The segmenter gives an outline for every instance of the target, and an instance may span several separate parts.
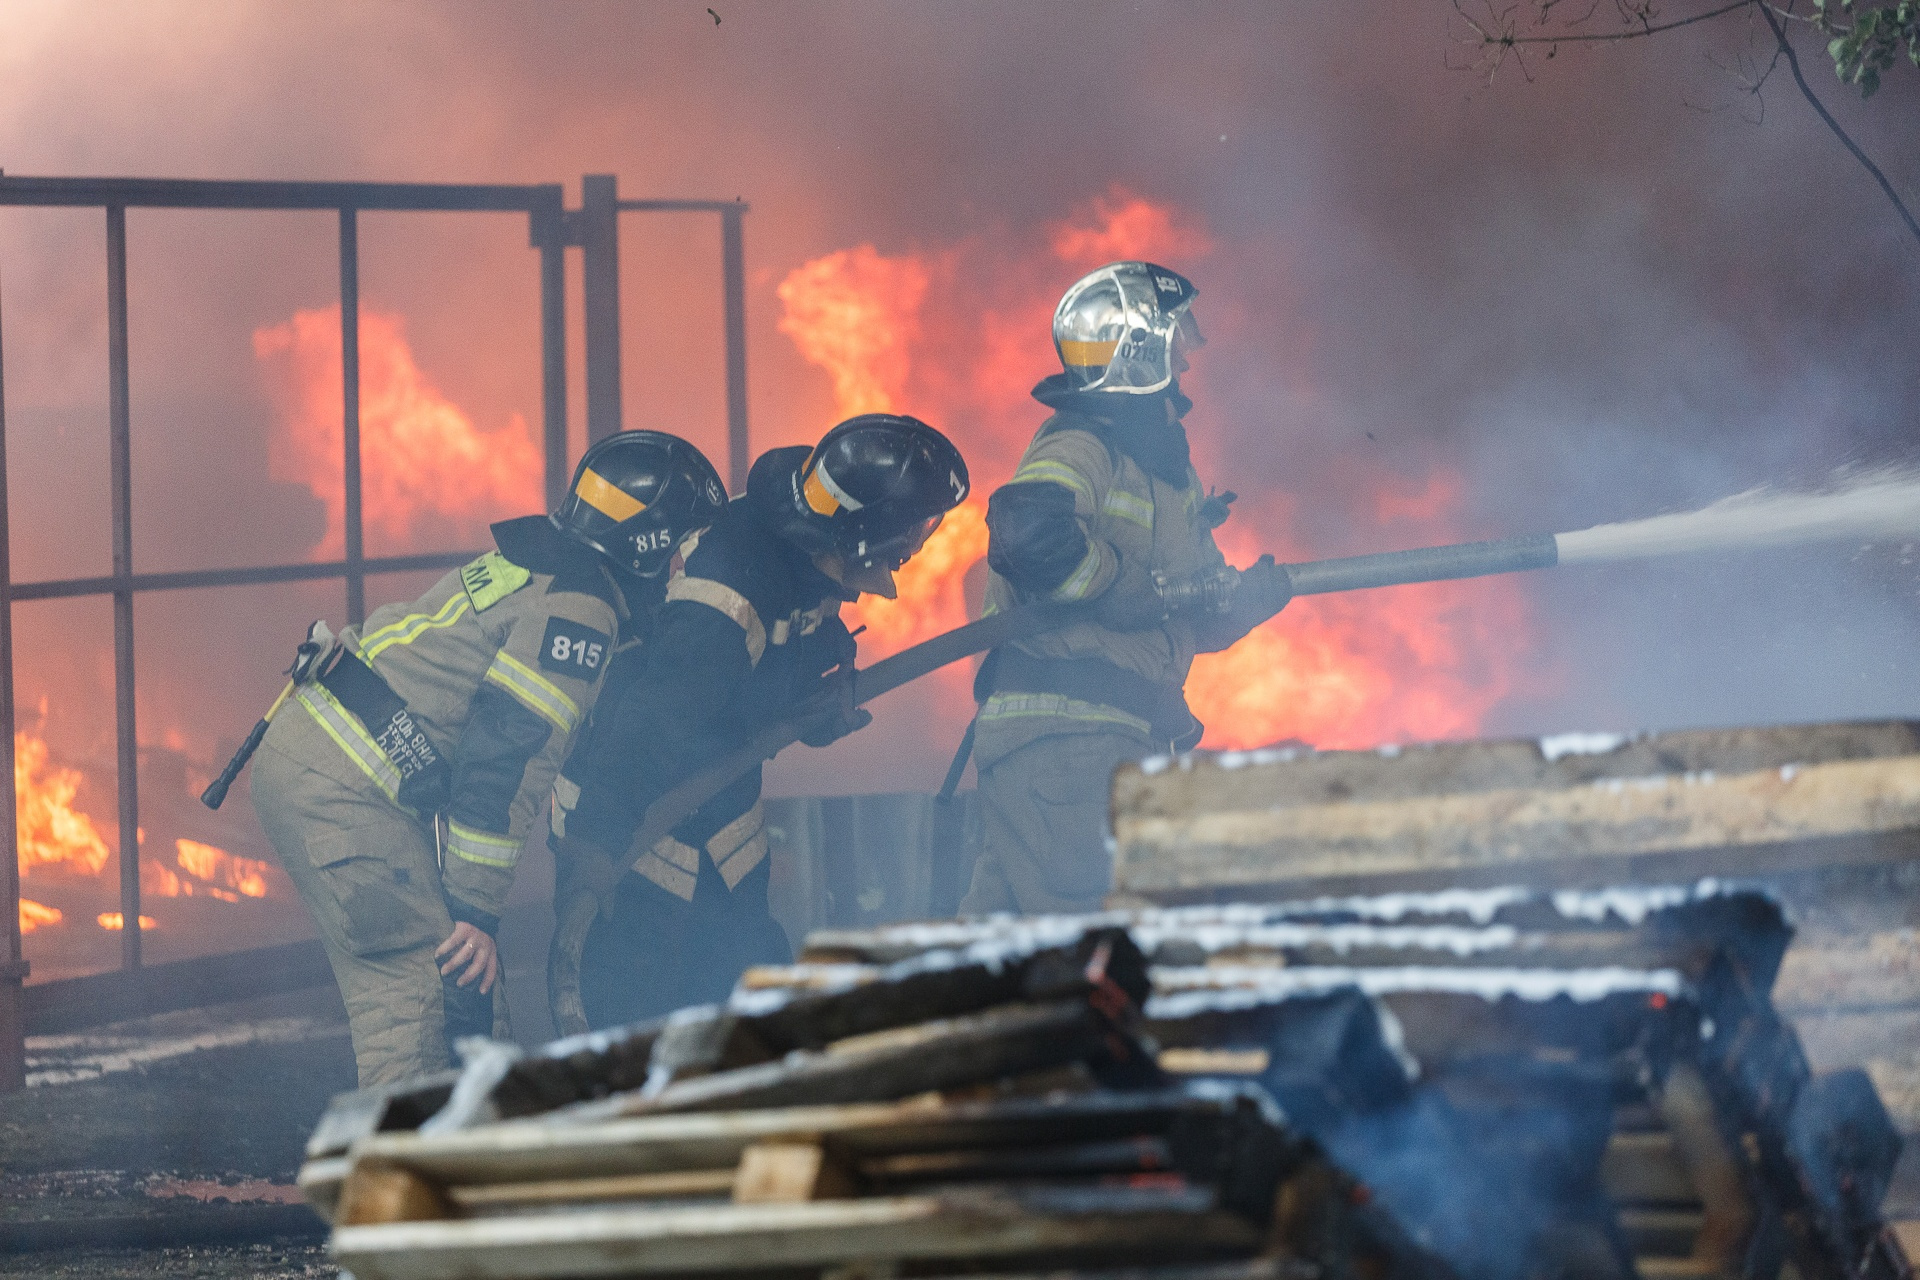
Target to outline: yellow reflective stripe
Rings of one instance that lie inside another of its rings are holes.
[[[518,861],[522,841],[477,830],[449,820],[448,851],[468,861],[488,866],[510,868]]]
[[[1056,460],[1043,458],[1024,461],[1016,472],[1013,482],[1050,482],[1062,484],[1091,503],[1094,496],[1091,482],[1074,468]]]
[[[692,901],[697,883],[697,874],[687,872],[665,860],[656,851],[649,851],[636,861],[633,870],[663,889],[688,902]]]
[[[1110,363],[1119,344],[1118,340],[1092,341],[1061,339],[1059,345],[1063,364],[1076,367],[1103,367]]]
[[[582,501],[617,522],[622,522],[644,511],[646,504],[608,481],[590,469],[584,469],[575,491]]]
[[[464,616],[469,604],[467,595],[463,592],[453,596],[434,614],[411,614],[376,631],[361,640],[361,656],[369,661],[394,644],[410,644],[426,631],[451,626]]]
[[[402,778],[399,771],[361,724],[324,687],[317,684],[302,684],[295,697],[308,711],[323,730],[387,797],[396,803]]]
[[[724,826],[706,841],[707,852],[728,888],[732,889],[766,857],[768,848],[763,808],[757,801],[752,808]]]
[[[1117,518],[1129,521],[1149,530],[1153,527],[1154,506],[1151,500],[1125,490],[1117,488],[1109,491],[1103,505],[1103,512]]]
[[[723,614],[743,630],[751,665],[757,666],[767,644],[765,629],[753,607],[741,593],[715,580],[684,575],[671,580],[665,595],[666,602],[682,600],[705,605]]]
[[[1035,717],[1068,719],[1120,726],[1151,737],[1150,722],[1114,708],[1080,701],[1058,694],[1036,693],[992,694],[978,715],[981,721],[1001,721]]]
[[[1098,547],[1090,543],[1082,560],[1071,575],[1054,592],[1055,598],[1068,601],[1086,599],[1101,563]]]
[[[579,718],[579,708],[566,693],[502,649],[497,653],[484,678],[499,685],[529,708],[553,722],[564,733],[570,733]]]

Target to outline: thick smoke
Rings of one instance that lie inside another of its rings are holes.
[[[629,195],[746,197],[753,430],[757,448],[811,438],[833,418],[834,386],[778,329],[777,284],[801,263],[864,243],[890,255],[999,235],[1019,241],[1117,184],[1190,215],[1216,246],[1197,270],[1214,339],[1196,373],[1195,449],[1209,480],[1247,492],[1287,493],[1303,553],[1320,556],[1388,549],[1369,495],[1383,474],[1416,487],[1441,467],[1462,478],[1461,517],[1480,536],[1565,529],[1697,506],[1756,486],[1816,483],[1838,465],[1909,462],[1920,431],[1920,258],[1871,184],[1782,80],[1767,86],[1764,116],[1723,71],[1755,38],[1736,18],[1629,44],[1575,49],[1490,85],[1464,70],[1441,5],[816,4],[659,5],[351,4],[319,9],[180,3],[45,5],[18,16],[0,57],[0,123],[9,173],[547,181],[617,171]],[[1489,732],[1658,726],[1920,713],[1913,573],[1898,550],[1847,549],[1537,574],[1529,581],[1532,647]],[[332,215],[135,213],[130,216],[139,569],[303,558],[326,537],[327,504],[268,465],[285,420],[253,355],[253,335],[335,300]],[[23,580],[106,570],[104,272],[97,212],[0,213],[16,573]],[[404,317],[419,367],[478,424],[537,419],[536,280],[521,218],[364,215],[365,305]],[[336,587],[150,597],[139,604],[142,736],[212,764],[270,697],[291,642],[310,616],[342,613]],[[676,429],[721,452],[718,237],[707,220],[629,215],[624,267],[627,425]],[[50,739],[92,766],[111,758],[105,605],[21,606],[22,703],[52,694]],[[933,785],[951,736],[885,718],[864,744],[781,763],[777,786],[852,792]],[[1905,191],[1920,178],[1911,140],[1920,83],[1899,75],[1871,104],[1816,76],[1829,103]],[[1045,333],[1027,335],[1035,379],[1051,369]],[[375,599],[419,590],[418,579],[375,581]]]

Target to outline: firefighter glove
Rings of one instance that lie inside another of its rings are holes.
[[[1252,565],[1240,572],[1230,611],[1243,621],[1248,631],[1279,613],[1291,601],[1292,593],[1290,577],[1284,567],[1277,564],[1272,555],[1264,555]]]
[[[811,717],[803,724],[799,740],[809,747],[824,747],[870,724],[873,714],[854,704],[852,672],[850,666],[826,680],[824,687],[829,707]]]

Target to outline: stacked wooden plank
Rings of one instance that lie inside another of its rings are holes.
[[[462,1075],[341,1098],[316,1131],[301,1185],[335,1224],[333,1252],[359,1280],[610,1275],[996,1274],[1143,1268],[1165,1277],[1444,1276],[1446,1271],[1402,1234],[1364,1189],[1289,1125],[1256,1084],[1169,1078],[1140,1026],[1140,1005],[1150,992],[1147,961],[1125,929],[1100,921],[1049,921],[878,965],[818,965],[754,975],[726,1006],[686,1010],[649,1026],[561,1042],[528,1056],[502,1045],[475,1052]]]
[[[1920,1215],[1920,921],[1920,724],[1881,722],[1673,732],[1652,735],[1570,734],[1534,741],[1461,742],[1363,752],[1259,752],[1147,762],[1116,773],[1112,810],[1117,900],[1131,905],[1291,901],[1518,884],[1572,892],[1647,881],[1689,884],[1714,875],[1758,883],[1789,910],[1799,930],[1780,967],[1770,1000],[1799,1036],[1774,1059],[1796,1063],[1767,1095],[1775,1108],[1789,1107],[1803,1088],[1810,1098],[1845,1096],[1866,1072],[1909,1149],[1885,1206],[1891,1215]]]
[[[1524,1275],[1553,1267],[1597,1275],[1777,1275],[1789,1263],[1804,1277],[1903,1273],[1881,1227],[1878,1210],[1900,1144],[1869,1082],[1859,1071],[1812,1077],[1796,1036],[1768,999],[1792,935],[1778,903],[1766,894],[1710,882],[1689,887],[1540,893],[1516,887],[1142,910],[1106,917],[1127,927],[1152,965],[1146,1028],[1170,1074],[1256,1081],[1463,1274]],[[786,981],[796,984],[936,948],[1047,926],[1047,922],[999,920],[816,934]]]

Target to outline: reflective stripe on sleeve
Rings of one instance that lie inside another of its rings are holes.
[[[1067,464],[1056,460],[1044,458],[1024,461],[1014,475],[1013,482],[1049,482],[1064,485],[1091,505],[1094,500],[1093,488],[1089,479]]]
[[[1102,562],[1098,545],[1089,540],[1088,548],[1080,563],[1064,582],[1053,592],[1057,599],[1068,601],[1082,600],[1088,596]]]
[[[742,594],[727,585],[711,579],[682,575],[671,580],[665,595],[666,602],[682,600],[705,605],[723,614],[743,630],[751,665],[757,666],[768,644],[765,629],[753,607]]]
[[[393,802],[398,803],[398,792],[402,779],[399,771],[361,724],[325,687],[315,683],[299,685],[296,698],[357,767]]]
[[[548,719],[564,733],[570,733],[579,719],[580,713],[577,705],[566,693],[528,666],[501,649],[484,675],[486,680],[496,683],[534,712]]]
[[[1153,526],[1154,507],[1151,500],[1122,489],[1116,488],[1109,491],[1102,507],[1104,513],[1113,517],[1131,522],[1150,531]]]
[[[467,861],[493,867],[512,868],[518,860],[522,842],[509,837],[477,830],[455,821],[449,821],[448,852]]]
[[[451,597],[433,614],[410,614],[362,638],[360,648],[361,656],[369,662],[394,644],[410,644],[428,630],[448,627],[459,621],[465,614],[469,606],[468,596],[463,592]]]
[[[983,722],[1006,721],[1035,717],[1057,718],[1111,725],[1131,730],[1147,737],[1152,737],[1150,722],[1115,708],[1079,701],[1059,694],[1037,693],[998,693],[991,695],[979,713],[979,720]]]

